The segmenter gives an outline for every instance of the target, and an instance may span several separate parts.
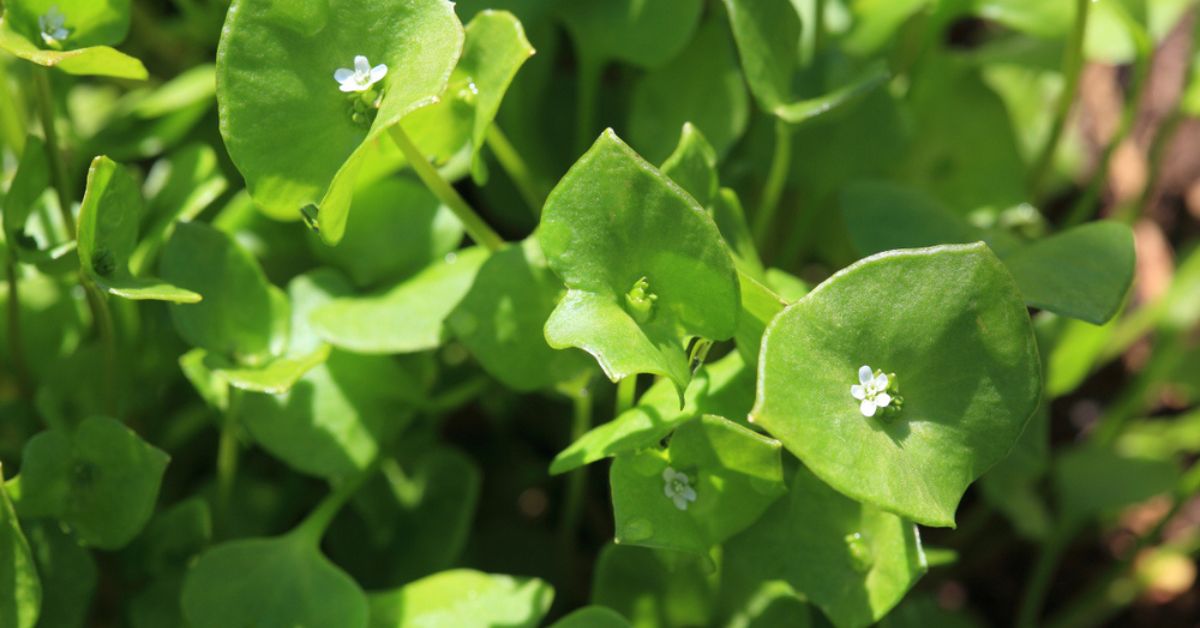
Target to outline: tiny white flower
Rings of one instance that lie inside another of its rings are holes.
[[[860,402],[859,411],[866,417],[871,417],[875,415],[877,408],[886,407],[892,402],[892,396],[887,391],[889,384],[889,379],[887,375],[882,373],[875,375],[872,369],[865,365],[859,368],[858,376],[860,384],[852,385],[850,391],[852,396]]]
[[[66,39],[70,35],[70,30],[65,28],[65,15],[59,11],[57,5],[52,5],[45,14],[38,17],[38,23],[43,41],[48,45],[54,45]]]
[[[679,472],[670,467],[666,467],[663,471],[662,476],[664,483],[664,493],[674,504],[680,510],[686,510],[690,502],[694,502],[697,497],[696,491],[690,485],[690,480],[685,473]]]
[[[340,92],[362,92],[367,90],[386,76],[388,69],[384,63],[371,67],[367,57],[362,55],[357,55],[354,59],[354,69],[340,68],[335,71],[334,78],[339,84]]]

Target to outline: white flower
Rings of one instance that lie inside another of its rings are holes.
[[[66,39],[70,35],[70,30],[65,28],[65,15],[61,13],[56,5],[52,5],[45,14],[38,17],[38,23],[43,41],[48,45],[54,45]]]
[[[886,392],[889,385],[889,379],[887,375],[882,373],[875,375],[872,369],[865,365],[859,368],[858,375],[860,384],[852,385],[850,389],[851,395],[861,402],[859,408],[864,417],[871,417],[875,415],[877,408],[888,406],[892,401],[892,396]]]
[[[694,502],[697,497],[696,491],[690,486],[690,480],[685,473],[679,472],[670,467],[666,467],[663,471],[662,476],[664,483],[664,493],[674,504],[680,510],[686,510],[690,502]]]
[[[354,69],[342,68],[335,70],[334,79],[340,84],[339,89],[343,92],[362,92],[367,90],[386,76],[388,69],[384,63],[371,67],[367,57],[362,55],[357,55],[354,59]]]

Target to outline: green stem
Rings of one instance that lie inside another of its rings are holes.
[[[8,287],[7,314],[7,325],[11,359],[19,395],[27,400],[32,398],[29,373],[25,359],[23,341],[20,328],[20,305],[19,288],[16,262],[10,255],[6,262],[6,276]]]
[[[614,417],[619,416],[627,410],[633,407],[636,395],[637,375],[630,375],[619,381],[617,385],[615,405]]]
[[[1058,563],[1072,536],[1075,526],[1064,522],[1059,522],[1043,542],[1041,550],[1025,589],[1018,612],[1017,628],[1032,628],[1038,624],[1038,618]]]
[[[94,282],[81,275],[80,282],[84,289],[88,305],[93,317],[93,322],[100,338],[103,354],[105,389],[104,398],[107,411],[114,416],[118,413],[119,367],[117,360],[115,330],[112,316],[105,295]]]
[[[238,435],[239,424],[238,413],[240,409],[242,394],[241,390],[231,387],[228,406],[222,419],[216,464],[217,468],[217,506],[216,510],[218,529],[223,532],[228,532],[232,510],[233,492],[237,473],[239,452]]]
[[[56,126],[55,104],[48,69],[35,66],[32,71],[37,103],[45,138],[45,144],[52,182],[58,198],[60,208],[67,231],[71,238],[75,237],[76,226],[72,211],[73,201],[59,144]]]
[[[1063,69],[1064,85],[1058,101],[1049,135],[1033,166],[1029,183],[1030,197],[1035,200],[1041,196],[1044,186],[1053,167],[1053,162],[1069,115],[1077,95],[1083,66],[1083,49],[1091,0],[1076,0],[1076,17],[1073,30],[1064,55]]]
[[[583,154],[594,140],[597,114],[600,80],[603,68],[602,64],[583,54],[579,54],[577,81],[577,103],[575,150],[576,154]]]
[[[566,478],[567,484],[560,524],[560,540],[565,556],[569,557],[573,555],[577,528],[581,517],[586,479],[587,467],[583,466],[570,472]],[[573,405],[573,419],[569,442],[573,443],[583,436],[591,427],[592,415],[592,400],[586,383],[571,394]]]
[[[12,149],[14,154],[19,155],[23,153],[26,136],[26,116],[23,99],[10,90],[8,66],[0,63],[0,92],[5,96],[0,103],[0,142]]]
[[[504,241],[470,206],[452,186],[449,182],[444,179],[419,150],[399,124],[389,127],[391,136],[404,155],[409,164],[429,190],[457,216],[469,236],[477,243],[494,252],[504,247]]]
[[[362,486],[380,467],[381,459],[376,458],[368,467],[335,488],[333,492],[320,502],[314,510],[294,529],[289,534],[302,538],[312,545],[318,545],[325,532],[339,511]]]
[[[760,251],[765,255],[774,220],[786,181],[791,159],[791,140],[792,130],[789,124],[777,118],[775,125],[775,145],[768,175],[763,190],[759,209],[754,218],[753,235]]]
[[[547,194],[544,188],[537,180],[523,158],[496,123],[492,123],[487,133],[486,142],[500,164],[514,184],[520,194],[531,210],[535,219],[539,216]]]

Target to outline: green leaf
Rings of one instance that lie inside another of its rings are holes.
[[[103,156],[94,158],[88,173],[87,188],[78,214],[78,252],[82,269],[89,277],[108,292],[123,298],[161,300],[177,303],[195,303],[201,301],[201,295],[158,279],[133,277],[129,267],[137,242],[139,222],[144,212],[144,204],[140,190],[128,169]]]
[[[550,474],[557,475],[609,457],[655,446],[678,426],[704,413],[735,417],[745,416],[754,400],[754,373],[736,352],[718,361],[705,365],[693,377],[684,395],[685,402],[682,409],[672,383],[665,379],[659,380],[641,396],[637,404],[610,421],[593,428],[557,455],[550,467]]]
[[[709,626],[716,586],[712,579],[711,560],[707,557],[656,550],[639,547],[611,544],[601,548],[597,559],[592,586],[591,602],[614,610],[628,618],[631,624],[640,628],[651,628],[661,626]]]
[[[779,443],[715,415],[706,415],[678,427],[665,450],[651,450],[619,455],[613,463],[610,476],[617,543],[637,545],[706,554],[711,548],[749,526],[785,491]]]
[[[465,28],[465,43],[461,59],[457,69],[468,77],[474,90],[474,112],[471,136],[473,162],[478,170],[481,150],[484,144],[487,132],[498,112],[505,93],[522,65],[536,52],[526,38],[523,26],[515,16],[506,11],[484,10],[475,16]]]
[[[1003,513],[1022,536],[1034,540],[1045,540],[1051,531],[1052,518],[1040,488],[1049,466],[1050,428],[1049,412],[1044,402],[1035,413],[1010,454],[991,469],[980,480],[981,495],[994,507]]]
[[[1127,225],[1112,221],[1099,221],[1076,227],[1016,250],[1004,257],[1004,262],[1020,287],[1026,302],[1030,305],[1100,325],[1112,318],[1120,308],[1132,283],[1135,260],[1133,233]]]
[[[25,147],[20,157],[20,161],[6,194],[3,198],[3,225],[6,245],[21,252],[30,248],[23,244],[26,224],[33,213],[39,200],[49,185],[49,166],[46,159],[45,145],[38,136],[28,135],[25,141]]]
[[[1095,445],[1080,445],[1060,454],[1055,460],[1054,481],[1062,518],[1070,523],[1079,524],[1092,517],[1114,514],[1120,508],[1145,501],[1157,495],[1169,492],[1175,487],[1180,476],[1179,470],[1172,461],[1160,459],[1129,457]]]
[[[285,626],[365,628],[368,624],[367,598],[362,590],[351,578],[321,555],[315,543],[305,535],[295,532],[276,538],[233,541],[219,545],[201,555],[187,573],[182,594],[182,608],[188,624],[197,628],[223,628],[231,626]]]
[[[410,177],[391,177],[363,186],[355,191],[353,203],[354,217],[348,221],[343,239],[337,247],[329,247],[314,236],[309,237],[311,248],[318,258],[344,271],[357,286],[373,286],[383,282],[400,280],[413,274],[458,248],[462,240],[463,227],[454,214],[418,181]]]
[[[272,352],[277,304],[273,303],[272,288],[255,259],[223,232],[201,223],[179,223],[164,249],[159,269],[165,279],[178,286],[197,292],[205,297],[200,303],[170,305],[171,316],[177,331],[189,344],[245,364],[262,363]]]
[[[448,254],[412,277],[386,290],[371,295],[339,298],[314,310],[309,320],[318,335],[334,346],[356,352],[378,354],[418,352],[438,347],[447,336],[444,321],[471,287],[478,271],[488,256],[488,252],[480,246]]]
[[[43,432],[26,442],[16,502],[19,511],[30,516],[55,516],[68,525],[83,544],[104,549],[118,549],[129,543],[143,528],[153,512],[163,474],[169,460],[168,455],[145,442],[120,422],[106,417],[87,418],[71,433],[55,430]]]
[[[562,284],[549,269],[535,238],[530,237],[517,246],[512,246],[490,256],[480,269],[470,289],[446,319],[447,326],[480,363],[487,372],[507,386],[516,390],[533,391],[575,378],[590,365],[582,352],[553,350],[546,342],[542,329],[564,290]]]
[[[0,623],[15,628],[32,628],[37,624],[43,596],[42,586],[29,544],[21,529],[16,513],[5,489],[2,472],[0,472],[0,554],[3,558],[0,562]]]
[[[65,29],[70,33],[61,42],[62,48],[69,50],[82,47],[116,45],[125,39],[130,23],[130,0],[8,0],[5,4],[5,21],[11,22],[11,27],[31,42],[35,42],[40,46],[45,45],[38,19],[54,9],[63,16]]]
[[[628,130],[631,144],[651,161],[657,163],[668,155],[677,142],[675,130],[688,123],[695,125],[711,143],[717,154],[725,154],[745,132],[749,118],[749,100],[737,64],[736,55],[723,22],[714,17],[705,22],[687,47],[663,67],[647,72],[636,79],[630,95]]]
[[[716,196],[718,188],[717,157],[715,150],[698,129],[689,122],[684,122],[676,148],[661,166],[660,171],[685,190],[701,207],[708,207]]]
[[[1009,453],[1036,407],[1040,389],[1039,360],[1028,315],[1011,278],[984,243],[890,252],[867,258],[836,274],[774,319],[765,334],[759,366],[759,394],[751,419],[779,439],[819,477],[844,494],[932,526],[954,526],[954,510],[968,484]],[[891,375],[892,393],[903,398],[903,407],[882,408],[872,416],[865,416],[850,388],[859,384],[859,369],[865,365]]]
[[[90,610],[98,579],[97,566],[91,552],[82,547],[52,520],[44,519],[27,522],[23,525],[42,586],[41,612],[38,617],[38,626],[70,628],[85,626]]]
[[[549,610],[554,594],[554,589],[540,579],[493,575],[466,569],[457,569],[434,574],[393,591],[371,594],[370,599],[370,625],[374,628],[398,628],[406,626],[456,626],[464,628],[483,628],[500,625],[513,628],[534,628]]]
[[[651,3],[638,0],[607,0],[603,2],[594,2],[587,0],[570,0],[556,4],[556,8],[576,46],[579,56],[591,64],[604,65],[613,60],[648,68],[661,66],[676,55],[690,40],[699,20],[703,6],[701,0],[657,0]]]
[[[741,302],[741,312],[735,337],[737,350],[748,363],[758,363],[763,336],[768,325],[784,308],[786,304],[783,299],[757,280],[742,274],[740,278]]]
[[[7,12],[4,18],[0,20],[0,48],[20,58],[42,66],[59,69],[67,74],[89,76],[101,76],[137,80],[144,80],[148,78],[148,72],[140,60],[108,46],[89,46],[75,49],[61,50],[43,49],[28,38],[21,27],[13,24]]]
[[[714,198],[710,210],[715,221],[734,255],[734,260],[740,271],[753,277],[760,277],[764,274],[763,264],[758,252],[740,200],[732,188],[721,187]]]
[[[193,557],[201,553],[211,543],[213,532],[213,523],[208,503],[202,497],[189,497],[158,514],[147,526],[145,531],[129,551],[131,560],[141,572],[156,578],[162,578],[177,567],[185,567]]]
[[[882,618],[905,594],[927,568],[916,526],[898,516],[852,500],[833,490],[806,469],[800,468],[789,490],[789,498],[778,502],[753,526],[726,544],[726,560],[754,566],[753,575],[764,580],[783,580],[819,608],[837,626],[867,626]]]
[[[683,341],[690,336],[720,341],[731,337],[736,329],[738,313],[737,279],[731,258],[714,222],[694,200],[637,155],[610,130],[603,133],[590,150],[567,173],[552,192],[542,213],[539,240],[551,268],[570,289],[546,323],[545,336],[554,348],[580,347],[595,356],[613,382],[635,373],[652,373],[670,377],[681,394],[690,376]]]
[[[289,390],[308,372],[328,359],[331,349],[328,345],[321,345],[308,354],[292,357],[278,357],[264,364],[248,367],[241,367],[217,355],[207,355],[204,361],[206,367],[235,388],[258,393],[283,394]]]
[[[794,125],[800,124],[828,112],[848,105],[860,99],[873,90],[885,84],[891,75],[881,65],[868,69],[851,81],[820,96],[788,102],[775,107],[772,112],[782,120]]]
[[[566,615],[550,626],[550,628],[631,628],[632,624],[617,612],[602,606],[585,606]]]
[[[216,152],[209,144],[191,143],[156,161],[147,175],[143,190],[148,206],[149,222],[131,259],[131,267],[135,275],[151,264],[176,221],[192,221],[228,188],[228,182],[221,172]],[[211,70],[207,78],[212,81]]]
[[[444,89],[463,46],[463,31],[450,3],[443,0],[389,0],[365,5],[349,0],[335,0],[317,5],[239,0],[232,5],[223,30],[217,58],[218,98],[222,132],[229,154],[241,172],[255,201],[277,214],[294,213],[311,204],[319,207],[317,220],[323,240],[335,245],[343,234],[357,172],[367,147],[407,114],[432,102]],[[342,93],[333,75],[338,68],[352,68],[355,55],[366,55],[371,65],[386,64],[388,72],[381,82],[382,100],[373,121],[354,122],[350,99],[360,95]]]
[[[801,36],[801,22],[795,7],[790,0],[724,0],[730,23],[741,61],[742,70],[751,92],[764,110],[772,112],[792,101],[792,83],[799,55],[799,44]]]

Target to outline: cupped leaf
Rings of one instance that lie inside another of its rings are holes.
[[[144,441],[117,420],[104,417],[92,417],[85,420],[71,433],[54,429],[37,435],[26,444],[16,503],[19,511],[30,516],[55,516],[69,526],[82,543],[104,549],[118,549],[130,542],[143,528],[153,512],[163,474],[170,457]]]
[[[690,376],[684,342],[689,336],[722,341],[735,333],[738,315],[738,283],[732,260],[715,223],[693,199],[636,154],[610,130],[603,133],[590,150],[573,166],[551,193],[544,210],[538,237],[550,267],[570,289],[546,323],[545,336],[554,348],[579,347],[594,355],[610,379],[616,381],[635,373],[654,373],[670,377],[681,394]]]
[[[968,485],[1008,453],[1036,408],[1040,387],[1040,365],[1030,322],[1013,280],[984,243],[891,252],[873,256],[842,270],[773,319],[764,336],[759,365],[758,397],[751,419],[778,438],[820,478],[844,494],[931,526],[953,526],[955,507]],[[888,374],[887,388],[894,404],[877,407],[864,399],[862,369]]]
[[[450,3],[443,0],[390,0],[365,4],[350,0],[333,0],[316,4],[239,0],[230,7],[217,56],[218,100],[222,132],[229,154],[241,172],[255,201],[278,214],[297,213],[306,206],[318,206],[317,222],[323,240],[336,244],[344,232],[351,194],[365,147],[412,111],[435,100],[444,89],[463,45],[463,31]],[[357,55],[365,56],[371,66],[386,65],[386,74],[373,89],[381,94],[377,110],[361,98],[365,92],[342,92],[334,74],[338,69],[353,69]],[[364,113],[355,114],[355,101],[367,107]]]
[[[628,124],[630,143],[651,161],[656,163],[668,155],[677,141],[675,130],[686,123],[694,124],[712,144],[717,154],[724,154],[745,132],[749,118],[749,99],[737,65],[736,54],[722,21],[714,17],[707,20],[684,50],[663,67],[646,73],[638,78],[632,89]]]
[[[898,602],[927,569],[916,526],[902,518],[871,506],[854,501],[833,490],[806,469],[800,468],[789,489],[789,497],[776,503],[756,524],[726,544],[726,561],[750,567],[752,577],[767,580],[782,580],[804,596],[839,627],[866,626],[878,621]]]
[[[1120,308],[1132,283],[1135,261],[1133,233],[1127,225],[1112,221],[1100,221],[1076,227],[1015,250],[1004,256],[1004,262],[1020,287],[1026,302],[1030,305],[1096,324],[1102,324],[1112,318]]]
[[[366,287],[390,280],[395,281],[410,276],[455,250],[462,241],[463,227],[454,214],[418,181],[410,177],[392,177],[366,185],[355,191],[353,203],[354,216],[348,221],[343,239],[337,247],[330,247],[319,241],[318,236],[310,236],[311,248],[318,258],[344,271],[356,285]]]
[[[43,596],[42,586],[29,544],[22,530],[15,511],[5,489],[2,471],[0,473],[0,624],[17,628],[32,628],[37,624]]]
[[[785,491],[779,442],[714,415],[706,415],[678,427],[665,450],[651,450],[619,455],[613,463],[610,476],[616,531],[616,542],[705,554],[713,547],[749,526]]]
[[[576,377],[589,366],[585,354],[575,351],[557,351],[546,344],[542,328],[563,292],[562,282],[549,270],[535,238],[529,238],[520,244],[494,254],[482,265],[470,289],[446,319],[447,326],[492,376],[513,389],[530,391],[549,387]]]
[[[201,555],[188,571],[182,593],[183,614],[189,624],[198,628],[223,628],[231,626],[304,626],[312,628],[365,628],[368,624],[367,598],[361,588],[347,575],[327,560],[308,536],[293,533],[276,538],[233,541],[217,546]]]
[[[389,289],[372,295],[338,298],[314,310],[309,320],[319,336],[336,347],[362,353],[381,354],[418,352],[439,347],[448,334],[444,324],[447,317],[471,287],[477,272],[488,257],[487,249],[475,247],[451,253],[430,265],[420,272]]]
[[[189,344],[245,364],[260,364],[272,353],[278,304],[272,294],[272,288],[256,260],[226,234],[202,223],[180,223],[164,249],[159,269],[164,278],[173,284],[203,295],[205,300],[194,304],[175,304],[171,306],[171,316],[177,331]]]
[[[692,379],[684,395],[685,402],[681,409],[673,384],[667,379],[660,380],[643,394],[636,405],[610,421],[593,428],[558,454],[550,466],[550,474],[560,474],[605,458],[653,447],[679,426],[705,413],[736,418],[744,417],[752,407],[754,394],[754,370],[746,365],[739,353],[733,353],[717,361],[703,366]]]
[[[703,4],[700,0],[658,0],[650,3],[637,0],[607,0],[603,2],[594,2],[587,0],[567,0],[556,7],[581,56],[596,64],[602,65],[611,61],[619,61],[643,67],[657,67],[674,57],[689,41],[699,20]]]
[[[139,187],[128,169],[104,156],[94,158],[89,170],[86,191],[79,210],[77,248],[82,269],[91,279],[111,294],[135,300],[145,299],[170,301],[176,303],[195,303],[201,301],[201,295],[158,279],[133,277],[130,271],[130,262],[136,248],[140,221],[144,212],[144,204]]]
[[[485,628],[491,626],[502,626],[516,628],[532,628],[538,625],[549,610],[554,594],[553,588],[542,580],[490,574],[466,569],[456,569],[432,575],[390,592],[375,593],[370,596],[370,625],[374,628],[397,628],[409,626],[457,626],[465,628]]]

